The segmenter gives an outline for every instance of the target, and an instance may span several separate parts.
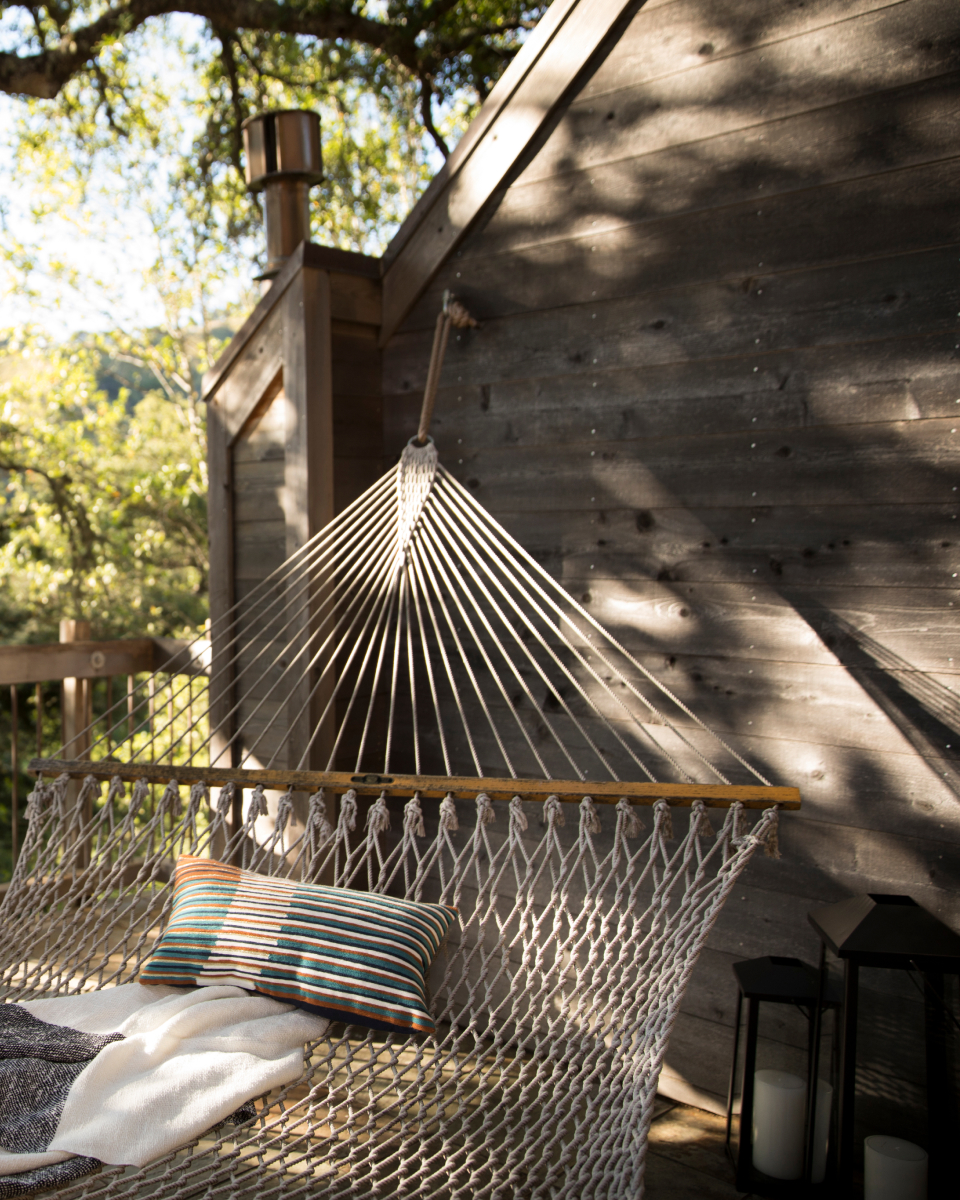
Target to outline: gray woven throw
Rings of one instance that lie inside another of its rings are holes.
[[[54,1137],[70,1087],[84,1068],[108,1043],[123,1039],[121,1034],[94,1035],[39,1020],[18,1004],[2,1004],[0,1008],[0,1146],[14,1153],[32,1153],[45,1151]],[[64,1162],[13,1175],[0,1176],[0,1200],[20,1196],[41,1188],[59,1186],[90,1173],[101,1165],[99,1160],[78,1156]]]

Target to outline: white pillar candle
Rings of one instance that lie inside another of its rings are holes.
[[[756,1071],[752,1129],[752,1154],[754,1166],[763,1173],[774,1178],[786,1180],[800,1179],[803,1170],[804,1126],[806,1088],[804,1080],[788,1072],[772,1069]]]
[[[899,1138],[883,1135],[871,1135],[865,1139],[865,1200],[926,1200],[927,1193],[928,1154],[921,1147]]]
[[[825,1178],[833,1094],[833,1089],[831,1085],[822,1080],[818,1080],[817,1091],[817,1104],[814,1131],[811,1182],[822,1183]]]

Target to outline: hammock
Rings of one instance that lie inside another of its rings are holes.
[[[305,1046],[303,1078],[257,1101],[255,1120],[214,1133],[143,1169],[110,1167],[58,1193],[72,1197],[641,1197],[648,1127],[667,1041],[696,958],[730,890],[759,844],[772,850],[779,808],[800,805],[796,790],[772,786],[550,577],[439,464],[433,442],[413,440],[394,469],[212,624],[213,655],[202,706],[182,676],[157,675],[149,684],[158,717],[147,738],[130,736],[125,700],[92,730],[88,760],[35,760],[27,839],[0,912],[0,985],[7,1000],[80,992],[134,980],[166,923],[172,865],[180,853],[216,857],[263,873],[455,904],[462,920],[434,964],[430,985],[437,1038],[393,1036],[335,1023],[322,1041]]]

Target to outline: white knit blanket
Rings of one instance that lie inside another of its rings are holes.
[[[55,1132],[45,1151],[11,1154],[0,1145],[0,1176],[8,1176],[83,1156],[109,1164],[141,1166],[197,1137],[235,1113],[247,1100],[295,1080],[303,1070],[303,1043],[324,1035],[329,1021],[234,986],[215,986],[187,989],[131,984],[77,996],[29,1001],[19,1006],[41,1021],[91,1034],[119,1034],[123,1037],[104,1046],[82,1069],[69,1087]]]

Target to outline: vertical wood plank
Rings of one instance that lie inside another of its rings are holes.
[[[62,740],[65,757],[80,759],[87,757],[90,743],[87,718],[89,707],[88,698],[91,680],[73,677],[63,679],[61,706]],[[60,642],[90,641],[92,636],[90,621],[63,618],[60,623]],[[68,808],[77,804],[81,785],[79,780],[70,780],[67,791]],[[89,799],[77,817],[82,825],[87,824],[92,816]],[[83,847],[78,858],[78,865],[86,865],[89,847]]]
[[[209,601],[210,607],[211,669],[209,689],[210,763],[220,766],[236,766],[236,748],[233,744],[234,721],[230,714],[233,703],[233,670],[230,664],[234,623],[231,612],[234,602],[234,547],[232,474],[228,435],[221,408],[216,397],[208,406],[207,422],[208,458]],[[219,795],[217,788],[210,801],[215,809]],[[218,857],[223,846],[216,846],[214,852]],[[234,829],[239,814],[234,813]]]
[[[10,690],[11,720],[11,863],[14,867],[18,856],[19,824],[18,820],[19,790],[18,697],[16,685],[11,685]]]
[[[334,515],[334,477],[332,356],[330,280],[328,271],[304,267],[287,291],[283,300],[283,340],[285,419],[284,501],[287,557],[299,551]],[[298,766],[328,697],[321,688],[309,698],[318,673],[302,671],[311,654],[307,646],[321,596],[315,591],[306,609],[302,609],[302,598],[292,602],[298,613],[290,651],[301,654],[296,673],[299,681],[288,699],[289,728],[286,766]],[[313,743],[303,767],[319,769],[327,764],[332,733],[327,731]]]
[[[85,680],[73,677],[63,679],[62,706],[62,739],[65,757],[80,759],[85,757],[89,743],[85,733],[87,705]],[[70,619],[60,621],[60,643],[92,640],[90,621]]]

